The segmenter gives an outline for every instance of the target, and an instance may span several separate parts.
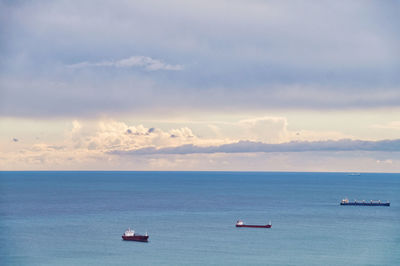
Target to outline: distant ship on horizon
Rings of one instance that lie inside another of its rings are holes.
[[[353,200],[355,201],[354,202],[350,202],[347,198],[341,200],[340,205],[344,205],[361,206],[390,206],[390,202],[389,201],[385,202],[381,202],[380,200],[376,201],[370,200],[369,202],[364,200],[362,201]]]

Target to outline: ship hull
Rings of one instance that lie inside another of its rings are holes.
[[[357,206],[390,206],[390,203],[382,203],[372,202],[374,203],[368,202],[349,202],[347,203],[340,203],[340,205],[344,205]]]
[[[124,236],[123,234],[122,238],[123,240],[128,241],[133,241],[144,242],[148,242],[148,240],[149,236],[133,235],[135,236]]]
[[[273,226],[271,225],[236,225],[236,227],[240,227],[255,228],[270,228]]]

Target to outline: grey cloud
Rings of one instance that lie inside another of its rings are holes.
[[[128,129],[126,130],[126,134],[131,134],[137,136],[149,135],[150,134],[155,131],[155,128],[149,128],[147,132],[139,132],[135,131],[135,132],[130,129]]]
[[[91,142],[91,144],[90,142],[87,148],[89,149],[87,150],[95,150],[98,146],[95,142]]]
[[[0,114],[6,116],[90,116],[138,111],[163,113],[167,110],[207,109],[211,111],[226,110],[233,107],[248,110],[271,108],[334,109],[400,106],[400,49],[400,25],[397,12],[399,4],[395,1],[282,1],[184,1],[174,0],[157,2],[158,9],[153,1],[85,1],[77,3],[69,1],[39,1],[0,2],[0,35],[2,39],[0,50]],[[184,64],[186,71],[154,71],[159,70],[181,70]]]
[[[0,75],[1,90],[0,95],[0,115],[12,117],[97,117],[105,114],[112,115],[134,112],[138,114],[168,114],[195,111],[207,109],[209,111],[246,111],[279,109],[283,108],[291,110],[308,109],[318,110],[331,109],[339,110],[355,108],[398,107],[400,102],[400,88],[388,88],[380,90],[366,89],[362,92],[349,88],[347,90],[332,87],[328,89],[308,86],[280,87],[276,85],[264,88],[219,88],[186,89],[180,86],[173,87],[168,81],[161,85],[149,79],[136,76],[124,77],[117,75],[107,80],[103,80],[94,73],[82,76],[77,75],[76,80],[71,81],[65,80],[34,80],[30,78],[11,80],[2,80]]]
[[[330,151],[334,152],[339,151],[377,151],[396,152],[400,151],[400,139],[392,140],[368,141],[344,139],[336,141],[330,140],[326,141],[304,142],[291,142],[279,144],[268,144],[260,142],[245,141],[217,146],[200,147],[192,144],[175,147],[170,147],[157,149],[153,147],[150,147],[136,150],[126,151],[116,150],[109,152],[110,154],[121,155],[135,155],[158,154],[177,154],[218,153],[251,153],[262,152],[266,153],[273,152],[311,152]]]
[[[46,147],[53,150],[61,150],[65,149],[65,146],[57,145],[50,145]]]

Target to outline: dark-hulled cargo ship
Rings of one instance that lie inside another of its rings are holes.
[[[380,200],[376,201],[372,201],[372,200],[368,202],[369,201],[362,200],[364,201],[359,201],[355,200],[354,202],[350,202],[347,198],[345,199],[343,199],[340,203],[340,205],[344,205],[359,206],[390,206],[390,202],[389,201],[385,202],[381,202]]]
[[[256,228],[271,228],[272,226],[272,224],[270,220],[269,224],[265,225],[248,225],[244,224],[244,222],[240,220],[238,220],[236,224],[236,227],[241,227]]]
[[[129,228],[127,231],[126,230],[123,236],[122,234],[122,239],[128,241],[135,241],[144,242],[148,242],[149,235],[148,237],[147,233],[144,235],[134,234],[136,233]]]

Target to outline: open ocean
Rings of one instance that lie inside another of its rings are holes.
[[[353,176],[343,173],[227,172],[0,172],[0,265],[7,265],[400,265],[400,174],[381,174],[369,173]],[[391,201],[391,207],[340,206],[339,201],[345,197],[356,199]],[[138,233],[149,232],[149,243],[122,241],[121,236],[129,226]],[[239,218],[250,224],[265,224],[272,220],[272,229],[235,228],[235,223]]]

